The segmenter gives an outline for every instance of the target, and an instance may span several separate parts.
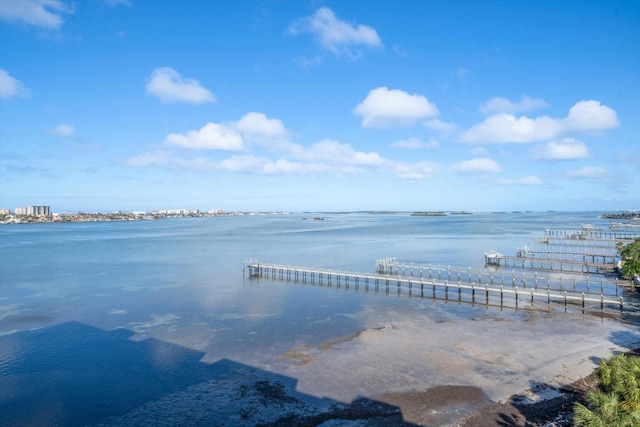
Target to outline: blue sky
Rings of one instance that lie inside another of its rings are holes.
[[[640,207],[640,1],[300,1],[0,0],[0,209],[37,204],[51,205],[53,211],[94,211],[171,209],[280,210],[622,210]]]

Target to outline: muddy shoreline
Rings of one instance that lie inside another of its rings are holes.
[[[348,405],[337,405],[325,412],[307,417],[294,417],[288,416],[261,426],[298,426],[302,427],[351,425],[356,426],[431,426],[442,425],[438,416],[439,411],[445,410],[449,415],[462,407],[465,412],[475,408],[471,414],[462,418],[454,425],[464,427],[514,426],[531,427],[552,425],[556,427],[572,425],[573,407],[576,402],[584,403],[586,391],[597,389],[597,382],[594,372],[588,376],[568,385],[555,389],[549,386],[540,385],[517,395],[513,395],[505,402],[491,402],[481,390],[475,387],[457,386],[440,386],[421,393],[406,393],[384,396],[378,401],[359,399]],[[543,393],[545,389],[557,392],[558,396],[530,403],[530,396]],[[640,347],[627,353],[640,356]]]

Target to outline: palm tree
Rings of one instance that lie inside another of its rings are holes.
[[[596,372],[599,383],[599,391],[589,391],[586,396],[589,408],[577,402],[574,408],[575,414],[574,422],[577,427],[625,427],[640,426],[640,357],[620,354],[606,360],[602,360]]]
[[[616,246],[623,262],[623,271],[624,277],[629,278],[640,273],[640,238],[636,238],[634,241],[626,245],[619,241]]]

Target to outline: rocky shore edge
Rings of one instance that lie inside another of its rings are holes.
[[[529,404],[520,403],[520,395],[513,396],[504,403],[495,403],[483,408],[472,415],[458,426],[463,427],[513,426],[534,427],[560,427],[573,425],[573,407],[576,402],[585,403],[586,391],[597,389],[597,380],[594,372],[585,378],[580,379],[569,385],[563,386],[558,389],[560,395],[554,398]],[[640,348],[627,351],[627,354],[640,356]]]

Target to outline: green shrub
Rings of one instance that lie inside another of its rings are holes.
[[[624,277],[631,278],[632,276],[640,274],[640,238],[636,238],[634,241],[626,245],[620,242],[616,245],[622,259],[622,268]]]
[[[577,427],[635,427],[640,426],[640,357],[621,354],[602,361],[596,371],[598,382],[598,391],[591,391],[586,394],[587,407],[579,403],[574,406],[575,415],[574,422]]]

